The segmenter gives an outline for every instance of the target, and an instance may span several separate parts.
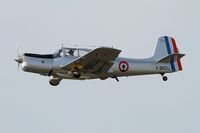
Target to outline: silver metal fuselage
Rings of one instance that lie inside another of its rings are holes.
[[[129,76],[140,75],[155,74],[166,73],[170,73],[172,72],[169,64],[167,63],[156,63],[152,58],[142,59],[134,59],[118,57],[119,58],[116,58],[112,67],[105,73],[89,73],[81,72],[81,76],[82,77],[78,78],[79,80],[89,79],[102,78],[116,77]],[[51,58],[53,59],[47,58],[40,58],[25,56],[23,54],[22,70],[28,72],[37,73],[45,76],[49,76],[49,74],[53,69],[55,72],[53,76],[57,77],[61,79],[77,79],[77,78],[75,78],[67,72],[63,70],[63,71],[56,72],[56,70],[60,68],[60,66],[62,66],[71,62],[72,62],[80,57],[78,56],[67,56],[56,58]],[[119,64],[122,61],[126,61],[128,64],[128,70],[125,72],[120,71]]]
[[[178,49],[174,38],[167,36],[163,36],[159,38],[152,57],[143,59],[137,59],[125,58],[119,57],[121,50],[113,48],[105,47],[99,47],[94,49],[82,48],[67,48],[63,47],[52,54],[42,54],[26,53],[22,54],[18,53],[18,57],[14,60],[18,62],[18,66],[22,63],[22,70],[50,77],[49,83],[53,86],[57,86],[62,79],[73,79],[77,80],[94,79],[100,79],[104,80],[108,78],[114,78],[119,81],[118,77],[154,74],[161,74],[163,81],[167,81],[168,77],[163,74],[177,72],[182,70],[181,58],[186,54],[181,54]]]

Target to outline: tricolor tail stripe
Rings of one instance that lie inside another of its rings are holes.
[[[164,37],[167,49],[169,55],[170,53],[171,55],[171,50],[168,38],[166,35],[165,37]]]
[[[179,71],[183,70],[182,65],[180,59],[178,59],[177,62],[179,70]]]
[[[168,54],[172,54],[172,50],[175,54],[178,54],[178,50],[175,40],[173,38],[165,36],[164,39],[165,41]],[[173,58],[172,58],[170,62],[171,67],[172,71],[173,72],[177,71],[176,68],[176,64],[179,72],[181,69],[182,71],[182,67],[180,59],[179,59],[175,62]]]
[[[178,54],[178,49],[175,41],[174,38],[171,38],[174,50],[174,53]]]
[[[170,62],[171,68],[174,73],[176,71],[174,61],[173,57]]]
[[[174,51],[177,55],[179,53],[178,50],[176,43],[177,42],[173,39],[175,38],[170,38],[172,39],[173,49],[174,47]],[[178,67],[179,71],[182,70],[182,65],[180,59],[178,59],[177,62]]]

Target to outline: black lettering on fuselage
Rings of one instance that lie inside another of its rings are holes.
[[[156,66],[156,70],[163,71],[170,71],[170,67],[166,66]]]

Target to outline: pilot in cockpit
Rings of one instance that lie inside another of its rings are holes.
[[[61,49],[59,50],[58,51],[54,53],[54,57],[56,58],[57,57],[70,56],[74,56],[74,51],[76,50],[72,49],[68,49],[64,50]]]
[[[74,50],[73,49],[69,49],[68,54],[72,56],[74,56]]]

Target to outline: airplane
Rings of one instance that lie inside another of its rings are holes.
[[[121,50],[113,48],[107,47],[98,47],[94,49],[82,48],[75,48],[63,47],[57,51],[53,54],[40,54],[28,53],[18,54],[18,56],[15,60],[21,67],[24,72],[29,72],[51,77],[49,81],[50,85],[55,86],[59,85],[60,81],[64,79],[80,80],[93,79],[98,79],[105,80],[109,78],[113,78],[119,81],[118,77],[124,77],[141,75],[158,74],[162,76],[163,81],[167,81],[169,79],[164,75],[167,73],[171,73],[181,71],[182,69],[181,58],[186,55],[179,53],[178,49],[175,42],[174,38],[167,36],[161,36],[158,40],[154,53],[150,58],[138,59],[133,59],[129,58],[119,57]]]

